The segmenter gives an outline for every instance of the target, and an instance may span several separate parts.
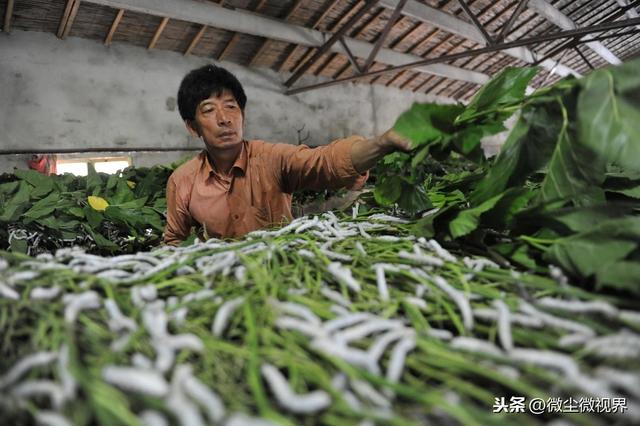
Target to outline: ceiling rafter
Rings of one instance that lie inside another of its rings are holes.
[[[154,49],[156,45],[169,21],[169,17],[163,17],[155,32],[153,37],[148,46],[148,50]]]
[[[8,0],[6,6],[4,20],[3,31],[8,34],[11,30],[11,22],[13,13],[14,5],[14,0]]]
[[[208,27],[207,25],[202,25],[200,29],[197,34],[193,37],[189,45],[183,54],[185,55],[185,56],[190,54],[200,41],[202,38]]]
[[[356,14],[359,9],[355,8],[349,9],[328,29],[328,32],[333,32],[339,30],[346,22],[346,21]],[[309,48],[301,58],[297,62],[291,71],[295,73],[300,67],[309,60],[311,56],[315,53],[317,49],[315,48]],[[363,7],[366,5],[365,1],[358,4],[359,7]],[[344,43],[344,38],[342,38],[342,39]]]
[[[257,51],[253,56],[248,66],[254,66],[257,62],[257,61],[267,49],[270,43],[270,39],[265,39],[261,44]],[[304,0],[296,0],[293,5],[288,12],[284,17],[283,20],[286,21],[290,20],[295,14],[298,10],[302,4]]]
[[[223,61],[224,59],[232,50],[239,41],[242,33],[238,32],[234,32],[233,36],[231,38],[219,54],[216,59],[219,61]],[[255,8],[254,11],[256,12],[260,11],[265,4],[266,4],[267,0],[261,0]],[[225,0],[222,0],[220,5],[224,5]]]
[[[122,19],[125,11],[124,9],[119,9],[111,25],[108,33],[105,38],[104,43],[107,47],[108,46],[112,43],[113,38]]]
[[[386,13],[386,8],[380,7],[375,14],[374,14],[359,28],[350,33],[349,36],[353,38],[357,38],[361,36],[373,26],[382,16],[382,15]],[[318,75],[331,63],[336,59],[340,57],[340,53],[335,52],[331,54],[329,59],[322,65],[315,70],[314,74]],[[342,43],[350,53],[350,50],[342,38]]]
[[[318,27],[326,17],[330,13],[340,0],[328,0],[330,1],[326,7],[324,8],[324,12],[316,19],[310,27],[312,29],[318,29]],[[301,46],[299,45],[294,45],[293,49],[289,53],[282,62],[279,68],[279,71],[282,72],[286,70],[286,66],[290,60]],[[313,48],[310,48],[309,51],[313,51]]]
[[[80,4],[80,0],[67,0],[64,12],[61,19],[57,34],[58,38],[62,39],[66,38],[70,31],[78,11]]]

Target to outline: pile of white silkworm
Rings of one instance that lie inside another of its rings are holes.
[[[111,349],[126,362],[113,362],[100,367],[99,378],[124,393],[150,398],[155,402],[136,414],[142,425],[168,425],[173,417],[183,425],[273,425],[272,421],[229,410],[229,397],[197,373],[197,358],[207,350],[207,342],[218,341],[228,345],[244,338],[247,330],[236,328],[252,306],[253,270],[247,259],[260,254],[268,262],[283,254],[317,268],[323,276],[313,286],[293,285],[277,295],[273,292],[263,298],[263,306],[272,311],[274,332],[303,342],[314,358],[337,359],[369,377],[378,377],[378,383],[337,370],[330,385],[298,382],[288,377],[286,360],[263,358],[259,365],[259,378],[278,409],[297,416],[309,416],[329,410],[339,401],[355,412],[384,419],[394,415],[397,392],[429,345],[437,345],[473,358],[478,364],[513,380],[524,375],[518,367],[524,365],[553,371],[577,391],[594,396],[625,396],[631,408],[640,405],[640,374],[624,369],[624,362],[635,363],[640,357],[640,313],[597,298],[543,296],[536,298],[516,292],[498,294],[494,289],[471,291],[464,281],[501,267],[491,260],[454,254],[434,240],[392,234],[408,220],[377,213],[362,221],[356,204],[350,220],[341,220],[331,212],[318,216],[298,218],[279,230],[254,231],[241,241],[227,242],[215,239],[185,247],[161,247],[151,252],[105,257],[88,254],[78,247],[62,249],[12,266],[0,258],[0,302],[16,304],[52,304],[73,332],[95,321],[103,322],[112,334]],[[70,365],[75,356],[65,342],[60,347],[22,357],[0,375],[0,398],[20,403],[46,400],[48,405],[34,415],[38,424],[70,426],[63,407],[83,393]],[[171,294],[150,279],[159,274],[177,280],[196,275],[203,285],[186,293]],[[95,277],[71,288],[39,278],[55,270]],[[534,333],[548,332],[556,342],[553,348],[530,347],[522,337],[522,331]],[[430,321],[425,329],[416,324],[410,314],[428,316],[443,311],[460,318],[453,323]],[[206,316],[207,336],[193,334],[187,329],[195,312]],[[571,285],[562,271],[552,265],[549,276],[565,289]],[[620,327],[615,333],[604,334],[592,324],[605,320]],[[235,280],[239,289],[234,293],[218,289],[220,280]],[[375,246],[393,245],[393,256],[376,257]],[[144,335],[146,346],[130,344],[132,337]],[[591,364],[571,356],[575,350],[587,355]],[[303,302],[317,296],[319,304]],[[513,270],[510,276],[517,280],[521,275]],[[206,314],[197,309],[206,305]],[[109,285],[113,293],[102,290]]]

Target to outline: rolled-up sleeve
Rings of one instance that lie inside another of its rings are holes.
[[[168,180],[166,189],[167,207],[167,221],[164,234],[164,243],[171,245],[178,245],[188,237],[190,233],[192,224],[192,219],[188,211],[188,207],[179,195],[177,190],[177,186],[173,174]]]
[[[353,165],[351,153],[353,144],[357,141],[365,139],[360,136],[352,136],[347,138],[336,140],[326,146],[311,148],[305,145],[297,146],[282,144],[273,145],[273,153],[278,161],[281,172],[280,185],[284,192],[290,193],[301,190],[312,190],[335,189],[343,187],[350,187],[363,185],[369,173],[359,173]]]

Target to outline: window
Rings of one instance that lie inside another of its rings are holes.
[[[56,164],[57,174],[71,173],[78,176],[86,176],[88,173],[88,164],[92,164],[97,172],[112,174],[114,174],[130,166],[132,162],[130,157],[94,157],[90,158],[59,158]]]

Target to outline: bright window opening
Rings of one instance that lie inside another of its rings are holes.
[[[74,158],[58,159],[56,166],[57,168],[57,174],[71,173],[78,176],[86,176],[88,173],[88,164],[92,164],[97,172],[110,174],[114,174],[130,166],[131,166],[131,157],[99,157],[97,158]]]

